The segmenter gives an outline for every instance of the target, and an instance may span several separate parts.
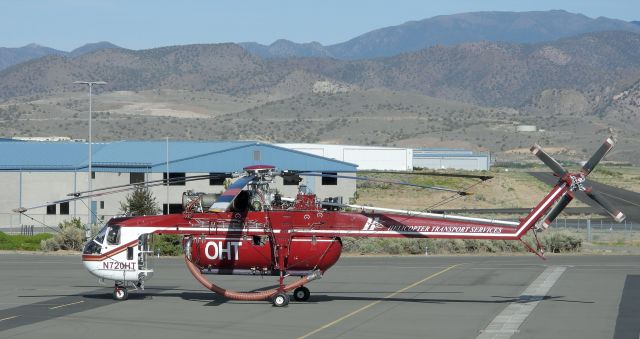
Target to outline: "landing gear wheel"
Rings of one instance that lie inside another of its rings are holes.
[[[310,298],[310,293],[309,289],[303,286],[296,288],[293,293],[294,300],[299,301],[306,301]]]
[[[125,287],[117,286],[114,288],[113,297],[114,300],[123,301],[128,299],[128,292],[126,288]]]
[[[272,297],[272,302],[274,307],[283,307],[287,306],[290,300],[290,298],[286,293],[280,292],[279,292]]]

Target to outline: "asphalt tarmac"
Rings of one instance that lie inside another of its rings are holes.
[[[323,338],[636,338],[640,336],[640,256],[550,256],[546,262],[534,256],[485,256],[345,257],[320,280],[310,283],[311,297],[307,302],[292,302],[286,308],[275,308],[268,302],[242,302],[225,300],[203,289],[190,275],[180,258],[162,258],[155,261],[157,273],[143,292],[131,292],[129,301],[117,302],[111,299],[112,287],[102,287],[83,269],[79,256],[55,256],[24,254],[0,254],[0,338]],[[276,281],[273,277],[207,276],[225,287],[246,291],[273,285]]]

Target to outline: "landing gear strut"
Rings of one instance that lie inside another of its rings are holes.
[[[306,301],[310,298],[310,293],[309,289],[303,286],[296,288],[293,293],[294,300],[299,301]]]
[[[274,307],[284,307],[288,305],[290,300],[290,299],[289,295],[283,292],[279,292],[272,297],[272,302]]]
[[[116,285],[114,288],[113,294],[112,295],[114,300],[123,301],[128,299],[128,291],[126,287],[120,285]]]

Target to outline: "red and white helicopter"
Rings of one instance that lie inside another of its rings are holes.
[[[187,199],[185,212],[180,214],[115,218],[110,220],[103,229],[84,246],[82,260],[88,271],[102,280],[115,281],[113,296],[116,300],[128,299],[128,287],[143,289],[145,281],[151,278],[154,272],[147,263],[150,255],[150,236],[154,234],[175,234],[183,236],[184,260],[190,272],[207,289],[233,300],[269,300],[277,307],[289,305],[291,290],[296,301],[309,300],[310,292],[306,284],[320,277],[340,259],[342,248],[341,237],[443,238],[507,240],[520,240],[534,253],[543,258],[543,250],[538,241],[535,248],[521,239],[530,230],[536,232],[546,229],[573,198],[573,191],[583,191],[598,203],[618,222],[624,220],[624,214],[597,195],[584,183],[587,177],[599,162],[615,145],[609,137],[578,173],[569,173],[536,144],[530,150],[553,170],[559,181],[545,197],[519,222],[505,221],[421,212],[319,202],[315,195],[301,190],[294,199],[284,199],[269,187],[275,175],[300,175],[295,172],[277,172],[273,166],[254,166],[245,168],[245,174],[232,183],[211,205],[198,196]],[[222,288],[207,279],[205,274],[231,274],[278,277],[278,288],[255,292],[238,292]],[[350,212],[323,208],[323,205],[351,208]],[[298,278],[285,284],[285,278]],[[75,197],[86,198],[85,191]]]

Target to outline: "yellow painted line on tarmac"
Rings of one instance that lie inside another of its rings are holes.
[[[15,316],[13,316],[1,319],[0,318],[0,322],[3,321],[13,319],[19,317],[19,315]]]
[[[84,301],[80,301],[72,303],[71,303],[57,306],[53,307],[48,308],[51,310],[60,308],[73,305],[77,304],[84,303]]]
[[[381,299],[366,305],[346,315],[339,318],[316,329],[304,335],[297,338],[298,339],[303,339],[313,335],[339,323],[359,313],[376,305],[381,302],[385,299],[389,299],[405,291],[421,284],[446,272],[463,264],[455,264],[457,265],[450,266],[423,279],[403,288],[392,293],[386,296]]]

